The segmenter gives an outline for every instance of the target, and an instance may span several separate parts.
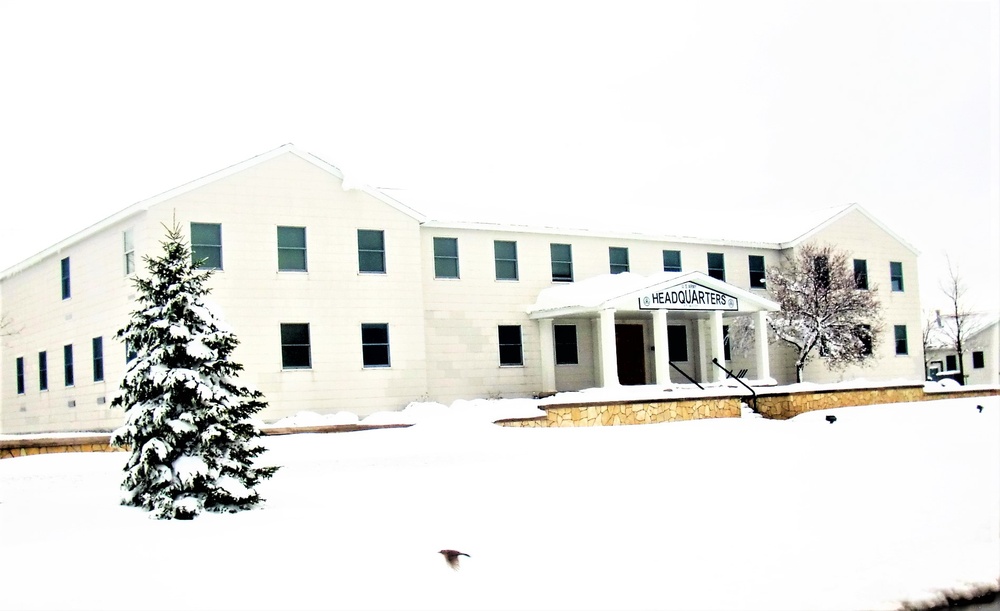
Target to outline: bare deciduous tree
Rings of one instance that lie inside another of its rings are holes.
[[[806,244],[785,258],[783,264],[768,269],[768,287],[775,301],[781,305],[781,311],[769,315],[768,322],[772,337],[794,348],[798,352],[795,364],[797,382],[802,382],[802,368],[817,355],[832,369],[870,362],[880,342],[883,326],[876,286],[855,279],[851,254],[828,245]]]
[[[968,338],[970,333],[979,321],[980,315],[969,308],[966,298],[967,287],[962,277],[960,269],[946,256],[948,267],[948,276],[941,281],[940,287],[947,299],[952,311],[936,320],[940,333],[957,354],[957,363],[962,382],[966,381],[964,366],[964,354]]]

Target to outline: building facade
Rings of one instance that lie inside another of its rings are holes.
[[[995,314],[968,314],[963,321],[963,354],[959,356],[955,345],[956,329],[955,318],[938,312],[930,322],[926,337],[925,358],[927,366],[927,379],[934,380],[947,377],[968,385],[1000,385],[1000,318]]]
[[[303,411],[368,413],[401,408],[411,401],[524,396],[620,384],[661,384],[716,381],[727,375],[713,360],[759,384],[789,383],[795,380],[794,358],[763,335],[767,313],[777,307],[767,296],[765,271],[807,241],[830,242],[852,252],[866,282],[879,287],[887,333],[873,367],[830,372],[818,361],[806,366],[805,380],[819,382],[865,377],[871,379],[920,379],[924,376],[916,251],[861,208],[852,204],[782,240],[698,239],[430,220],[381,190],[345,187],[339,169],[288,145],[132,206],[1,273],[0,309],[12,332],[3,339],[0,384],[0,434],[117,428],[124,414],[109,407],[127,365],[126,348],[114,338],[134,306],[133,276],[144,273],[143,256],[158,256],[165,225],[179,224],[197,256],[215,271],[210,300],[241,341],[233,357],[245,366],[243,381],[262,390],[270,405],[261,415],[268,422]],[[753,349],[736,352],[727,343],[728,328],[740,318],[754,322]]]

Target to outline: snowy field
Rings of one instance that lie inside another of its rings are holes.
[[[531,400],[507,400],[415,405],[405,413],[413,428],[266,437],[265,463],[283,466],[260,490],[268,501],[262,509],[233,515],[205,514],[192,521],[155,521],[139,510],[117,505],[124,453],[44,455],[0,460],[0,609],[752,609],[891,609],[944,603],[944,595],[997,589],[1000,567],[1000,399],[993,397],[829,410],[782,421],[745,418],[582,429],[517,429],[494,426],[491,419],[535,411]],[[467,552],[459,571],[451,570],[437,552],[445,547]]]

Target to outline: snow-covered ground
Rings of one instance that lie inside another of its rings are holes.
[[[268,503],[258,510],[231,515],[205,514],[192,521],[156,521],[141,511],[117,505],[125,453],[44,455],[0,460],[0,609],[887,609],[944,602],[944,595],[999,587],[1000,560],[1000,399],[992,397],[852,408],[809,413],[784,422],[750,418],[575,429],[521,429],[493,426],[493,419],[537,413],[533,400],[463,401],[451,406],[420,404],[381,420],[415,422],[413,427],[332,434],[267,436],[265,462],[283,467],[260,488]],[[466,552],[459,571],[448,568],[438,551],[446,547]],[[302,415],[283,424],[328,424],[332,419]]]

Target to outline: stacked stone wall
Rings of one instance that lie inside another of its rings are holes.
[[[497,424],[510,427],[549,427],[604,426],[642,424],[711,418],[739,417],[741,412],[741,397],[712,397],[701,399],[640,402],[618,402],[583,404],[553,404],[540,406],[545,412],[545,416],[528,419],[512,419],[499,421]]]

